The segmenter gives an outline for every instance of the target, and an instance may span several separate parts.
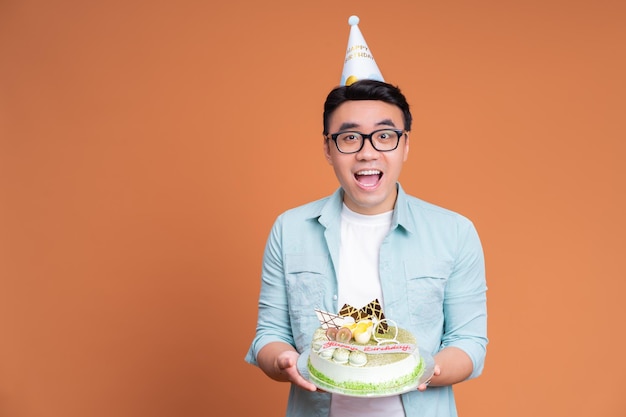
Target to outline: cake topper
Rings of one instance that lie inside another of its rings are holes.
[[[388,331],[388,327],[382,308],[378,299],[375,299],[360,309],[358,309],[346,303],[339,312],[339,316],[350,316],[356,321],[358,321],[369,318],[378,323],[377,332],[383,334]]]
[[[346,324],[355,322],[354,318],[338,315],[323,311],[319,309],[315,309],[315,312],[320,323],[323,329],[334,328],[339,328]]]
[[[374,299],[362,308],[358,309],[348,304],[344,304],[338,314],[334,314],[323,311],[319,309],[315,309],[317,317],[323,329],[334,328],[339,328],[347,324],[354,323],[368,319],[372,320],[376,325],[375,327],[378,334],[385,334],[388,330],[388,324],[383,312],[380,303],[378,299]]]

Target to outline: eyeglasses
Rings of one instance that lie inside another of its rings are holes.
[[[387,129],[375,130],[369,134],[365,134],[358,132],[350,131],[342,132],[326,135],[326,138],[334,141],[339,152],[346,154],[358,153],[363,147],[366,139],[369,139],[373,148],[380,152],[387,152],[395,150],[398,146],[400,138],[406,132],[403,130]]]

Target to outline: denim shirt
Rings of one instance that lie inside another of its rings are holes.
[[[469,379],[482,373],[488,340],[486,332],[486,284],[483,252],[478,235],[472,223],[465,217],[406,194],[398,183],[398,193],[390,231],[380,247],[379,271],[386,317],[415,334],[419,347],[433,355],[445,347],[452,346],[463,350],[472,359],[473,371]],[[257,366],[256,355],[266,344],[277,341],[291,344],[300,353],[298,368],[303,377],[308,378],[306,363],[314,330],[320,326],[314,309],[337,313],[341,306],[337,306],[337,284],[343,192],[340,188],[331,196],[287,211],[278,217],[268,238],[263,259],[262,280],[256,334],[244,360]],[[452,386],[442,387],[430,387],[424,392],[413,391],[401,395],[406,417],[457,417]],[[306,391],[291,385],[286,416],[292,417],[328,416],[331,394]]]

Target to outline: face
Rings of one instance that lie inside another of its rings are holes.
[[[379,214],[393,209],[397,195],[396,184],[400,174],[403,163],[407,160],[409,149],[409,142],[408,133],[405,133],[395,150],[386,152],[380,152],[374,149],[369,140],[365,140],[364,146],[359,152],[351,154],[341,154],[331,139],[324,140],[324,147],[325,155],[344,191],[344,202],[351,210],[363,214]],[[350,130],[366,134],[379,129],[390,128],[404,130],[403,114],[399,107],[385,102],[373,100],[345,101],[336,109],[329,119],[329,133],[333,133]]]

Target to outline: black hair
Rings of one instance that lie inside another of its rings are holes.
[[[323,121],[324,135],[328,135],[328,123],[331,115],[340,105],[347,101],[356,100],[376,100],[385,102],[399,107],[403,114],[404,122],[404,130],[410,131],[411,127],[412,119],[408,102],[398,87],[392,85],[381,81],[364,79],[366,80],[360,80],[348,86],[340,86],[333,89],[328,95],[324,104]]]

